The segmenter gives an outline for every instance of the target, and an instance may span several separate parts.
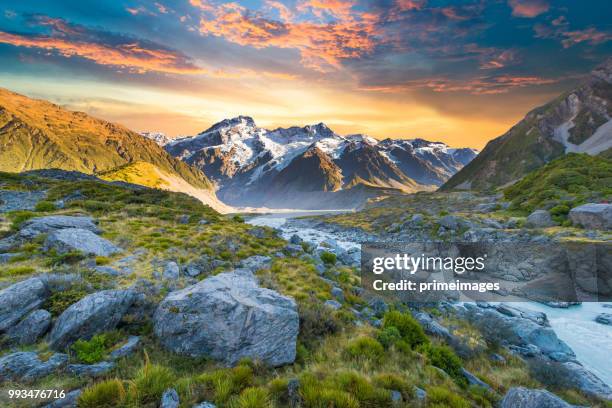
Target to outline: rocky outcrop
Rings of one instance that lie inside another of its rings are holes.
[[[62,229],[73,228],[87,230],[94,233],[99,233],[100,231],[91,217],[81,216],[71,216],[56,215],[52,216],[49,216],[33,218],[25,222],[18,233],[21,238],[30,239],[41,234],[47,234]]]
[[[500,403],[500,408],[572,408],[574,407],[548,391],[542,390],[529,389],[522,387],[516,387],[509,390]]]
[[[576,362],[571,361],[563,363],[563,365],[567,372],[571,384],[586,394],[592,396],[603,399],[608,401],[612,401],[612,388],[592,373]]]
[[[61,314],[55,323],[49,337],[49,345],[55,350],[64,349],[78,339],[89,339],[94,335],[114,328],[135,300],[136,294],[133,290],[106,290],[91,294],[72,305]]]
[[[54,231],[48,237],[45,243],[45,248],[54,248],[60,253],[64,253],[76,250],[88,255],[105,256],[109,256],[122,251],[116,246],[109,241],[100,237],[89,230],[77,228],[67,228]]]
[[[595,319],[595,321],[601,324],[608,325],[612,325],[612,314],[610,313],[600,313]]]
[[[66,364],[68,360],[68,355],[59,353],[54,354],[48,359],[44,361],[40,359],[36,352],[16,352],[0,358],[0,381],[12,380],[13,381],[31,381],[43,377],[52,373]]]
[[[74,375],[78,377],[91,377],[93,378],[103,376],[115,367],[115,363],[111,362],[104,361],[94,364],[72,364],[68,365],[67,370]]]
[[[231,365],[246,357],[262,360],[273,367],[294,362],[295,357],[299,320],[295,301],[272,290],[258,287],[258,282],[250,270],[240,269],[233,272],[223,273],[206,279],[190,287],[170,293],[160,304],[154,316],[154,331],[160,342],[164,347],[177,353],[193,356],[208,356]]]
[[[38,278],[31,278],[12,285],[7,288],[0,291],[0,332],[5,331],[17,323],[25,315],[41,306],[48,296],[48,289],[44,282]]]
[[[612,229],[612,204],[601,203],[603,204],[588,203],[571,209],[569,215],[570,220],[576,225],[579,225],[588,229],[593,229],[608,230]]]
[[[551,216],[549,212],[545,210],[536,210],[529,215],[526,220],[526,226],[532,228],[544,228],[551,227],[556,225]]]
[[[45,310],[39,309],[31,313],[10,330],[7,337],[9,341],[14,344],[21,345],[33,344],[41,336],[48,330],[51,324],[51,314]]]

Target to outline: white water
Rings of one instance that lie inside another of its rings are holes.
[[[547,314],[551,326],[559,338],[567,343],[574,351],[578,360],[588,369],[609,385],[612,385],[612,327],[597,323],[593,320],[599,313],[612,313],[612,308],[604,308],[602,303],[585,303],[565,309],[552,308],[542,304],[531,302],[522,302],[520,307],[543,312]],[[317,215],[329,213],[329,211],[319,212],[295,212],[273,213],[254,217],[246,222],[254,225],[267,226],[281,229],[283,238],[288,239],[295,233],[306,241],[318,243],[323,241],[334,240],[345,249],[359,247],[359,243],[345,240],[335,234],[310,228],[303,228],[283,227],[287,220],[291,218],[308,215]]]

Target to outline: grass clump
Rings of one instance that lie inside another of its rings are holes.
[[[337,255],[331,252],[325,251],[320,254],[320,258],[325,264],[329,265],[333,265],[336,263],[337,259]]]
[[[429,340],[419,323],[409,314],[396,311],[391,311],[386,313],[383,320],[383,330],[389,331],[392,327],[396,328],[401,336],[401,340],[413,349],[421,345],[429,344]]]
[[[446,388],[442,387],[430,387],[427,391],[428,408],[470,408],[471,406],[469,402],[459,395],[453,392]]]
[[[54,203],[49,201],[41,201],[36,204],[35,209],[36,212],[48,212],[55,211],[56,207]]]
[[[268,390],[262,387],[248,387],[242,391],[239,395],[232,398],[229,404],[229,408],[273,408],[274,406],[270,397]]]
[[[119,334],[115,331],[110,333],[106,333],[95,335],[89,340],[78,339],[71,347],[76,356],[82,363],[89,364],[95,364],[105,359],[109,350],[119,339]]]
[[[85,389],[79,397],[78,402],[78,408],[112,408],[122,406],[125,400],[126,394],[124,384],[118,379],[110,379],[95,384]]]
[[[441,369],[447,373],[458,384],[462,386],[467,386],[467,381],[462,372],[462,364],[460,359],[453,351],[450,347],[443,345],[428,344],[421,347],[432,365]]]
[[[160,365],[151,363],[145,354],[145,362],[143,366],[137,373],[130,386],[129,392],[131,401],[136,405],[141,405],[154,404],[158,403],[164,391],[168,388],[172,386],[176,379],[175,375],[170,368]]]
[[[379,362],[383,359],[385,353],[384,348],[376,339],[364,336],[351,341],[347,346],[345,351],[349,358],[361,360],[361,359]]]

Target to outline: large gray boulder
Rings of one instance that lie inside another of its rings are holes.
[[[45,408],[77,408],[78,399],[82,393],[82,389],[77,389],[66,393],[65,397],[61,399],[56,400],[43,407]]]
[[[612,313],[600,313],[597,317],[596,315],[595,321],[601,324],[608,325],[612,325]]]
[[[89,230],[77,228],[67,228],[54,231],[48,236],[44,246],[47,248],[56,248],[58,252],[63,253],[75,250],[88,254],[92,254],[98,256],[109,256],[122,251],[116,246],[109,241],[97,235]]]
[[[50,347],[57,350],[64,349],[78,339],[88,339],[96,334],[114,329],[136,298],[136,292],[129,290],[105,290],[88,295],[66,309],[57,319],[49,336],[49,343]]]
[[[84,229],[94,233],[99,233],[100,231],[91,217],[81,216],[73,216],[56,215],[52,216],[49,216],[33,218],[25,222],[21,227],[19,232],[19,236],[26,239],[33,238],[38,235],[43,234],[47,234],[57,230],[65,229],[69,228]]]
[[[52,320],[51,315],[48,311],[42,309],[38,309],[28,315],[8,332],[8,340],[14,344],[23,345],[32,344],[49,329]]]
[[[12,380],[13,381],[31,381],[43,377],[52,373],[66,364],[68,360],[68,355],[59,353],[53,354],[47,361],[42,361],[35,352],[16,352],[0,358],[0,381]]]
[[[516,387],[509,390],[500,403],[500,408],[573,408],[574,406],[566,402],[548,391],[544,390],[529,389],[522,387]]]
[[[606,400],[612,401],[612,388],[605,383],[594,374],[586,369],[581,365],[573,361],[563,363],[563,365],[568,372],[568,376],[571,382],[571,384],[586,394],[592,396]]]
[[[37,278],[30,278],[10,286],[0,291],[0,332],[4,331],[13,326],[24,316],[30,312],[40,307],[49,295],[47,287],[41,279]]]
[[[250,270],[240,269],[233,272],[224,273],[210,277],[194,285],[178,291],[172,292],[161,302],[154,316],[154,332],[163,346],[177,353],[192,356],[209,356],[232,366],[244,357],[259,359],[272,366],[278,366],[291,363],[295,360],[299,319],[295,301],[272,290],[259,287],[256,279]]]
[[[603,203],[601,204],[589,203],[571,209],[569,215],[570,220],[575,224],[580,225],[588,229],[596,229],[607,230],[612,229],[612,204],[607,204]]]
[[[551,216],[549,212],[545,210],[536,210],[529,215],[526,220],[526,226],[532,228],[542,228],[551,227],[556,225]]]

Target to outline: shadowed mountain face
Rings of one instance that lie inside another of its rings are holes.
[[[210,181],[200,170],[172,157],[155,142],[120,125],[93,118],[85,113],[69,111],[49,102],[29,98],[0,88],[0,171],[13,172],[53,168],[78,171],[89,174],[99,174],[108,179],[115,179],[155,187],[162,186],[166,189],[195,195],[204,202],[220,209],[222,205],[216,199]]]
[[[258,128],[251,117],[240,116],[222,121],[196,136],[176,140],[165,145],[165,149],[174,156],[201,169],[217,184],[219,198],[232,205],[314,209],[327,208],[357,208],[368,198],[392,192],[410,192],[435,189],[478,153],[472,149],[452,149],[441,143],[434,143],[419,139],[411,140],[386,140],[381,142],[364,135],[339,136],[323,123],[311,126],[270,129]]]
[[[441,190],[457,188],[464,189],[485,189],[516,181],[529,172],[566,153],[574,152],[578,153],[599,154],[612,148],[612,57],[591,72],[578,88],[564,94],[545,105],[532,110],[517,124],[505,134],[489,142],[483,151],[472,161],[445,183]]]

